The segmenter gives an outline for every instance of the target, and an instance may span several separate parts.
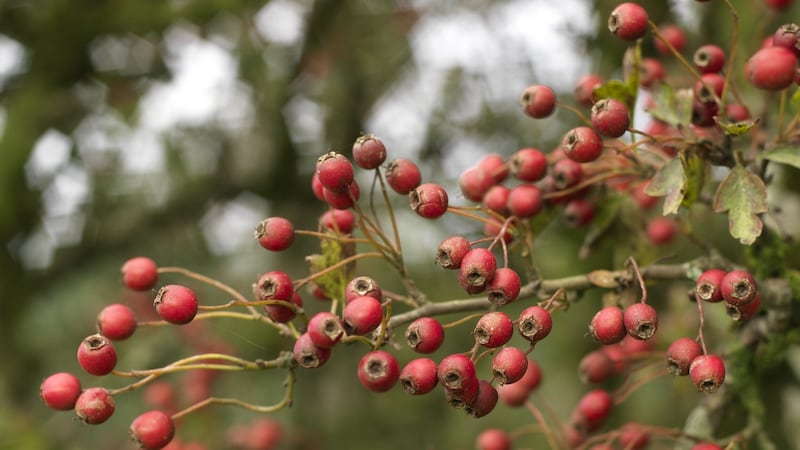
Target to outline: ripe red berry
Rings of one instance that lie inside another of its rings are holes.
[[[675,237],[677,231],[674,221],[669,218],[662,216],[658,216],[653,218],[648,222],[646,232],[648,238],[651,243],[655,245],[664,245],[670,243]]]
[[[613,407],[613,398],[606,390],[596,389],[585,394],[580,400],[573,413],[572,417],[573,425],[579,430],[589,433],[599,429],[606,421]]]
[[[468,240],[461,236],[451,236],[442,241],[439,246],[435,258],[435,262],[442,267],[446,269],[459,269],[464,257],[472,248]]]
[[[556,105],[556,97],[555,93],[550,87],[541,85],[533,85],[526,88],[522,93],[520,101],[523,112],[527,115],[533,118],[540,119],[548,117],[554,112]]]
[[[274,299],[290,301],[294,293],[294,289],[292,281],[289,275],[282,271],[271,271],[262,274],[253,286],[254,294],[258,300],[263,300]]]
[[[569,227],[574,228],[580,228],[590,224],[595,215],[596,208],[593,202],[580,198],[570,200],[564,207],[563,214],[564,223]]]
[[[522,183],[511,189],[508,198],[508,202],[507,206],[510,213],[515,216],[521,218],[529,218],[534,216],[540,212],[543,208],[544,204],[539,188],[535,185]]]
[[[476,418],[484,417],[492,411],[496,405],[498,400],[498,392],[491,384],[491,383],[485,380],[481,380],[480,379],[476,398],[465,406],[465,412],[469,415]]]
[[[722,294],[720,288],[720,284],[726,273],[723,269],[709,269],[701,274],[699,278],[697,279],[695,289],[695,296],[701,300],[713,303],[723,301]]]
[[[185,286],[177,285],[168,285],[161,288],[158,292],[153,303],[156,310],[160,317],[167,322],[174,324],[187,324],[193,320],[198,310],[198,301],[194,292]]]
[[[293,348],[293,355],[295,360],[301,367],[308,368],[315,368],[320,367],[326,363],[331,355],[331,348],[323,348],[317,347],[311,339],[309,333],[304,333],[296,341]]]
[[[309,321],[307,328],[310,339],[316,347],[329,349],[336,345],[342,338],[345,334],[345,330],[344,325],[339,317],[332,313],[324,311],[315,314]]]
[[[263,248],[272,251],[282,251],[288,249],[294,241],[294,227],[290,221],[282,217],[270,217],[260,222],[254,232],[255,238]]]
[[[800,26],[793,23],[788,23],[780,26],[773,35],[772,44],[774,46],[784,47],[797,53],[798,49],[797,45],[800,34]]]
[[[552,318],[550,313],[545,309],[537,305],[534,305],[523,310],[518,317],[517,324],[518,330],[521,336],[533,344],[545,338],[550,332],[552,328]]]
[[[580,164],[574,160],[565,158],[555,163],[552,167],[553,184],[556,189],[561,190],[575,186],[583,179],[583,170]]]
[[[702,75],[700,80],[696,80],[693,91],[695,100],[701,103],[715,103],[717,98],[721,98],[724,85],[724,77],[718,73],[708,73]]]
[[[723,447],[721,447],[715,444],[711,443],[699,443],[694,445],[691,449],[692,450],[723,450]]]
[[[591,112],[591,123],[593,128],[602,135],[614,138],[621,137],[627,130],[630,124],[630,118],[627,106],[621,101],[611,98],[608,98],[597,101],[593,106]],[[589,160],[596,159],[602,150],[602,139],[599,143],[600,148],[597,149],[598,144],[594,143],[590,146],[585,143],[580,148],[590,156],[595,153],[598,155]],[[567,156],[574,160],[576,158],[570,156],[569,151]],[[587,137],[583,137],[584,141],[590,141]],[[582,133],[586,135],[590,135],[587,131]],[[599,140],[599,136],[591,138]]]
[[[501,429],[497,428],[489,428],[480,433],[476,440],[476,446],[478,450],[511,450],[512,446],[512,440],[508,433]]]
[[[440,347],[444,339],[444,329],[439,321],[431,317],[422,317],[413,321],[408,327],[405,333],[406,340],[409,347],[419,353],[426,354],[432,353]]]
[[[485,314],[479,319],[473,331],[476,342],[485,347],[492,348],[500,347],[509,341],[513,333],[513,322],[505,313],[498,311],[494,311]]]
[[[321,201],[325,201],[324,196],[324,188],[319,180],[319,175],[315,172],[312,176],[311,183],[312,192],[314,193],[315,197]]]
[[[518,383],[527,386],[530,391],[537,390],[542,380],[542,373],[541,369],[537,363],[532,359],[528,357],[528,362],[527,369],[525,373]]]
[[[384,143],[378,138],[370,133],[357,138],[352,148],[352,152],[354,161],[359,167],[369,170],[378,168],[386,160],[386,149]]]
[[[165,413],[159,410],[151,410],[141,414],[133,420],[130,426],[130,433],[132,438],[140,448],[148,450],[157,450],[166,447],[174,437],[175,428],[174,423],[171,417]]]
[[[626,2],[618,5],[611,13],[608,20],[608,27],[610,32],[619,38],[626,41],[634,41],[644,36],[648,27],[648,15],[645,9],[636,3]]]
[[[434,183],[424,183],[409,193],[409,203],[411,208],[420,216],[424,218],[431,219],[438,218],[447,212],[448,204],[448,197],[447,193],[443,187]]]
[[[668,371],[673,375],[678,376],[685,376],[689,374],[689,369],[693,360],[702,354],[702,349],[699,343],[692,339],[683,337],[677,339],[671,343],[666,352],[666,363]]]
[[[727,273],[720,282],[720,291],[722,296],[726,303],[736,306],[744,305],[754,299],[757,293],[757,287],[756,282],[752,275],[748,272],[743,270],[734,270]]]
[[[152,259],[145,257],[136,257],[126,261],[122,266],[121,271],[123,279],[123,283],[130,289],[138,291],[143,291],[148,290],[155,286],[158,278],[157,265]]]
[[[345,210],[353,207],[360,197],[360,190],[358,182],[354,181],[341,191],[334,191],[327,188],[323,188],[323,197],[325,202],[334,209]]]
[[[639,207],[645,210],[650,209],[656,205],[659,201],[659,197],[651,196],[645,192],[647,187],[650,183],[649,179],[645,181],[637,184],[632,188],[631,192],[631,196],[636,203]]]
[[[457,389],[449,388],[445,386],[445,397],[447,402],[452,408],[463,409],[476,401],[479,393],[480,386],[480,382],[477,378],[473,378],[465,382],[464,387]]]
[[[708,44],[700,47],[696,50],[693,56],[693,61],[696,67],[703,73],[717,73],[721,71],[724,65],[726,58],[725,52],[718,46],[713,44]]]
[[[487,209],[503,216],[509,216],[508,205],[508,200],[511,190],[511,189],[503,185],[494,185],[487,191],[482,200],[482,205]]]
[[[491,282],[486,286],[486,290],[489,301],[498,307],[503,306],[515,300],[519,295],[521,288],[521,281],[517,272],[509,268],[498,268],[495,272],[495,276]]]
[[[625,327],[629,335],[637,339],[643,340],[647,340],[653,337],[658,327],[658,316],[656,310],[651,306],[645,303],[634,303],[626,308],[623,314],[623,319]]]
[[[505,160],[501,155],[494,153],[485,156],[478,161],[477,166],[491,176],[495,183],[501,183],[508,177],[510,170],[508,165]]]
[[[85,423],[94,425],[105,422],[113,413],[115,409],[115,403],[113,398],[105,388],[97,387],[92,387],[83,391],[78,397],[75,403],[75,412],[78,418]]]
[[[594,340],[602,344],[607,345],[616,343],[622,340],[626,334],[626,329],[624,324],[623,311],[619,308],[615,306],[607,306],[598,311],[593,318],[589,326],[589,331]]]
[[[509,164],[510,170],[512,175],[519,180],[529,182],[535,182],[540,180],[546,175],[547,169],[547,160],[543,153],[539,150],[534,148],[524,148],[517,151],[511,158]]]
[[[740,305],[733,305],[726,302],[726,312],[728,316],[735,321],[746,321],[755,316],[759,310],[761,303],[760,296],[757,292],[755,296],[750,302]]]
[[[283,432],[281,424],[276,420],[265,416],[254,421],[247,425],[244,431],[242,444],[235,447],[241,447],[245,450],[276,450],[281,441]],[[179,450],[190,450],[185,445]],[[193,450],[208,450],[204,447]]]
[[[764,0],[764,3],[766,6],[779,11],[784,10],[788,8],[792,5],[794,0]]]
[[[712,393],[718,390],[724,381],[725,377],[725,367],[721,357],[714,355],[700,355],[692,361],[689,370],[689,375],[698,391],[706,393]]]
[[[117,361],[117,354],[114,346],[108,338],[100,334],[93,334],[83,339],[77,350],[77,359],[79,364],[83,370],[92,375],[101,376],[111,373],[113,371]]]
[[[399,377],[400,384],[404,391],[412,395],[423,395],[432,391],[438,385],[437,367],[436,363],[430,358],[417,358],[406,364],[401,371]]]
[[[475,294],[483,291],[486,287],[494,278],[497,266],[496,259],[490,250],[483,248],[473,248],[463,257],[460,269],[459,283],[469,294]]]
[[[686,43],[686,38],[684,32],[679,26],[672,24],[667,24],[659,27],[659,31],[664,40],[657,38],[654,39],[654,45],[657,51],[663,55],[668,56],[673,55],[666,43],[667,42],[679,53],[682,51]]]
[[[353,212],[348,209],[331,209],[322,214],[319,221],[319,228],[324,231],[328,230],[337,232],[346,235],[351,233],[355,226],[356,218]]]
[[[587,384],[591,384],[604,382],[617,374],[615,363],[612,360],[607,353],[601,350],[595,350],[586,354],[579,363],[578,370],[579,377],[582,382]]]
[[[509,384],[499,385],[497,389],[499,400],[511,407],[519,407],[525,404],[531,392],[529,388],[522,383],[517,382]]]
[[[665,79],[666,73],[663,64],[658,59],[652,58],[643,58],[641,64],[640,85],[643,87],[648,89],[661,82]]]
[[[630,450],[641,450],[647,447],[650,441],[650,433],[646,427],[639,423],[635,422],[630,422],[623,425],[620,430],[619,442],[623,449]]]
[[[421,174],[419,168],[412,161],[405,159],[395,159],[391,161],[386,169],[386,178],[387,182],[392,189],[399,194],[405,195],[421,184]]]
[[[579,126],[568,131],[563,138],[561,142],[561,147],[568,158],[574,161],[584,163],[596,160],[602,152],[603,146],[603,141],[599,134],[591,128],[583,126]],[[592,121],[594,125],[594,118],[603,111],[597,108],[602,108],[607,104],[607,100],[600,100],[592,109]],[[596,115],[595,111],[599,111]]]
[[[517,347],[507,346],[496,353],[492,360],[491,366],[492,378],[497,381],[500,385],[516,383],[524,376],[528,368],[528,360],[524,352]]]
[[[269,318],[275,322],[280,323],[286,323],[292,320],[297,314],[295,310],[287,306],[275,304],[264,306],[265,311]],[[302,308],[303,304],[302,298],[296,291],[292,296],[290,303],[294,305],[298,308]]]
[[[370,352],[363,356],[360,361],[358,367],[358,379],[365,388],[374,392],[385,392],[392,388],[398,381],[400,372],[396,358],[391,354],[385,351],[378,350]]]
[[[112,304],[107,306],[98,314],[97,321],[97,327],[99,332],[111,340],[124,340],[131,336],[135,331],[138,324],[133,311],[129,306],[121,304]]]
[[[343,313],[343,320],[345,328],[348,334],[361,335],[368,333],[376,329],[381,323],[383,316],[383,311],[380,301],[370,296],[362,296],[354,299],[346,304]]]
[[[328,152],[318,158],[316,165],[316,170],[319,180],[323,187],[332,191],[337,192],[345,191],[354,182],[354,174],[352,164],[344,155],[334,152]]]
[[[734,122],[740,122],[748,120],[751,116],[749,110],[745,105],[733,103],[729,103],[726,107],[726,112],[729,119]]]
[[[756,87],[763,90],[781,90],[787,88],[794,82],[797,63],[797,57],[794,52],[783,47],[767,47],[759,50],[748,60],[745,66],[745,71],[747,79]]]
[[[459,186],[464,197],[469,200],[475,202],[480,202],[486,193],[496,182],[490,173],[486,171],[480,166],[475,166],[465,170],[459,177]]]
[[[345,288],[345,300],[347,304],[358,297],[367,296],[374,298],[377,300],[382,301],[383,297],[382,289],[376,280],[368,276],[358,276],[349,281]]]
[[[81,384],[77,377],[70,373],[64,372],[59,372],[49,376],[44,380],[40,386],[40,397],[46,406],[54,410],[70,410],[74,408],[76,400],[81,393]]]
[[[477,381],[474,362],[467,356],[463,354],[451,354],[443,358],[440,362],[437,369],[437,374],[439,381],[446,389],[455,390],[465,389],[472,383]]]
[[[602,77],[596,74],[587,74],[580,78],[574,90],[575,102],[584,106],[592,106],[594,99],[594,90],[601,86],[604,81]]]

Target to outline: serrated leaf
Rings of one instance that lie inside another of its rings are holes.
[[[648,185],[645,189],[645,193],[652,196],[657,196],[664,197],[662,212],[665,215],[677,213],[685,196],[687,183],[687,177],[684,169],[684,165],[679,157],[675,157],[660,169],[653,177]]]
[[[717,124],[722,128],[725,134],[733,136],[740,136],[747,133],[759,122],[760,118],[750,119],[738,122],[732,122],[715,116],[714,119]]]
[[[796,147],[781,147],[779,148],[771,149],[761,154],[761,158],[780,163],[789,165],[800,169],[800,148]]]
[[[633,105],[635,102],[636,94],[636,90],[631,90],[628,85],[621,81],[617,80],[610,80],[593,91],[593,96],[597,98],[598,100],[606,98],[613,98],[619,100],[627,105]],[[629,110],[633,110],[631,106],[629,106]]]
[[[684,191],[684,196],[680,205],[688,207],[692,205],[699,196],[702,189],[705,178],[706,170],[705,160],[696,154],[689,154],[685,157],[682,153],[681,159],[686,177],[686,183]]]
[[[671,86],[662,83],[652,94],[653,105],[647,111],[655,118],[675,126],[684,126],[690,124],[692,113],[692,109],[693,93],[691,89],[687,89],[673,90]]]
[[[767,212],[766,195],[766,187],[762,179],[744,167],[736,166],[726,176],[719,185],[714,199],[713,210],[718,213],[728,211],[730,235],[745,245],[751,245],[762,232],[763,224],[758,214]]]

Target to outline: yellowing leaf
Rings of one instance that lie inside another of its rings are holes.
[[[725,134],[733,136],[739,136],[747,133],[759,122],[759,118],[752,119],[736,122],[721,119],[715,116],[714,119],[717,124],[722,128]]]
[[[731,236],[739,240],[742,244],[751,245],[762,232],[763,224],[758,214],[767,212],[766,195],[766,187],[762,179],[744,167],[736,165],[722,181],[717,190],[714,201],[713,210],[718,213],[728,211],[729,223],[729,229]]]
[[[664,215],[673,214],[677,212],[680,207],[686,193],[686,188],[688,179],[684,170],[684,165],[679,157],[675,157],[660,169],[654,176],[648,185],[645,189],[645,193],[651,196],[664,196],[663,208],[662,211]]]

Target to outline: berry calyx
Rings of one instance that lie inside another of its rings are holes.
[[[113,344],[108,338],[100,334],[95,334],[84,338],[77,350],[77,360],[82,369],[91,375],[100,376],[106,375],[112,372],[117,362],[117,354]]]
[[[706,393],[712,393],[717,391],[724,381],[725,377],[725,367],[722,360],[718,355],[701,355],[694,359],[691,364],[689,370],[689,375],[698,391]]]
[[[379,350],[370,352],[363,356],[358,365],[358,378],[362,385],[369,390],[375,392],[385,392],[392,388],[398,381],[400,372],[396,358],[392,354]]]
[[[130,426],[130,433],[132,438],[140,448],[148,450],[157,450],[166,447],[172,440],[174,436],[175,428],[172,418],[164,412],[157,410],[152,410],[143,413],[134,419]]]
[[[517,272],[509,268],[498,268],[495,272],[495,276],[491,282],[486,286],[486,291],[489,301],[495,305],[499,306],[503,306],[515,300],[519,295],[521,288],[521,280]]]
[[[494,311],[485,314],[479,319],[473,331],[476,342],[485,347],[492,348],[500,347],[509,341],[513,332],[513,322],[505,313],[498,311]]]
[[[709,269],[701,274],[696,281],[695,292],[695,296],[699,299],[707,302],[716,303],[724,300],[721,292],[720,285],[722,280],[726,274],[725,270],[717,269]]]
[[[308,327],[308,333],[311,340],[316,347],[329,349],[336,345],[342,338],[345,334],[345,328],[343,323],[339,317],[332,313],[324,311],[316,314],[309,320]]]
[[[722,296],[726,303],[736,306],[744,305],[754,299],[757,293],[757,289],[756,282],[752,275],[748,272],[743,270],[734,270],[727,273],[720,282],[720,291]]]
[[[296,341],[293,348],[293,355],[295,360],[301,367],[308,368],[317,368],[323,366],[329,359],[331,352],[331,348],[322,348],[315,345],[308,333],[303,333]]]
[[[406,393],[413,395],[423,395],[429,393],[438,385],[437,365],[431,358],[418,358],[411,361],[404,366],[400,373],[399,378],[400,385]]]
[[[442,241],[439,246],[435,258],[435,262],[442,267],[446,269],[460,269],[464,256],[472,249],[470,242],[465,238],[461,236],[451,236]]]
[[[161,288],[158,292],[153,302],[155,308],[160,317],[167,322],[180,325],[190,323],[194,318],[198,309],[198,301],[194,292],[190,289],[184,286],[178,285],[168,285]]]
[[[550,87],[541,85],[533,85],[526,88],[521,95],[520,103],[524,113],[532,118],[541,119],[548,117],[554,112],[556,105],[556,97],[555,93]]]
[[[689,375],[690,366],[693,361],[702,354],[702,349],[699,343],[692,339],[683,337],[675,340],[669,346],[666,352],[666,361],[667,369],[672,375],[679,376],[684,376]]]
[[[623,319],[625,327],[629,335],[640,340],[647,340],[653,337],[658,327],[658,316],[656,310],[651,306],[645,303],[636,303],[626,308],[623,315]]]
[[[521,336],[533,344],[545,338],[550,332],[552,328],[552,318],[550,312],[536,304],[523,310],[520,314],[517,321],[518,330]]]
[[[490,250],[483,248],[475,248],[466,253],[462,261],[460,268],[459,284],[470,294],[475,294],[484,291],[486,287],[494,278],[497,267],[496,259]]]
[[[376,280],[368,276],[360,276],[350,280],[345,288],[345,300],[347,304],[356,298],[364,296],[368,296],[380,301],[383,301],[383,295],[381,287]]]
[[[500,385],[515,383],[523,377],[528,369],[528,360],[524,352],[516,347],[509,346],[503,348],[493,357],[491,365],[492,378],[497,381]]]
[[[438,349],[444,340],[444,329],[439,321],[431,317],[422,317],[413,321],[408,327],[405,333],[406,340],[409,347],[419,353],[426,354],[432,353]]]
[[[693,56],[693,61],[696,67],[703,73],[717,73],[721,71],[724,65],[726,58],[725,52],[718,46],[713,44],[708,44],[700,47],[696,50]]]
[[[424,183],[409,193],[409,204],[413,211],[423,218],[432,219],[438,218],[447,212],[448,204],[448,197],[447,193],[443,187],[437,184],[431,183]]]
[[[282,217],[270,217],[260,222],[254,232],[255,238],[262,247],[271,251],[282,251],[288,249],[292,244],[294,240],[294,227],[290,221]]]
[[[378,168],[386,160],[386,149],[384,143],[378,138],[371,134],[363,135],[356,139],[352,148],[352,152],[354,161],[360,168],[369,170]]]
[[[474,362],[467,356],[463,354],[452,354],[443,358],[440,362],[437,369],[437,373],[439,381],[446,389],[455,390],[465,389],[471,384],[477,381]]]

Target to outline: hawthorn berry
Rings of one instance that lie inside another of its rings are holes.
[[[338,192],[346,191],[350,185],[354,182],[354,171],[351,163],[344,155],[334,152],[328,152],[318,158],[316,165],[316,170],[319,180],[323,187],[331,191]]]
[[[709,269],[702,273],[696,282],[695,291],[695,296],[701,300],[713,303],[721,302],[723,299],[720,288],[720,284],[726,273],[723,269]]]
[[[459,177],[459,186],[464,197],[469,200],[475,202],[481,202],[486,193],[496,182],[490,173],[479,166],[475,166],[465,170]]]
[[[476,342],[485,347],[492,348],[500,347],[509,341],[513,333],[513,322],[505,313],[498,311],[494,311],[485,314],[479,319],[472,333],[475,338]]]
[[[698,391],[706,393],[712,393],[717,391],[724,381],[725,377],[725,367],[723,361],[719,356],[710,354],[702,355],[695,358],[690,365],[689,371],[689,375]]]
[[[40,397],[46,406],[54,410],[70,410],[74,408],[77,399],[81,392],[81,386],[80,382],[76,376],[70,373],[64,372],[59,372],[49,376],[40,384]]]
[[[607,391],[600,389],[596,389],[587,393],[581,398],[572,415],[572,421],[577,430],[589,433],[599,429],[606,421],[613,407],[614,402],[612,396]]]
[[[729,119],[734,122],[740,122],[748,120],[751,117],[748,108],[744,105],[736,103],[729,103],[726,107],[726,112]]]
[[[358,276],[349,281],[345,288],[345,302],[348,303],[356,298],[364,296],[368,296],[380,301],[383,301],[383,295],[381,287],[376,280],[368,276]]]
[[[434,183],[425,183],[420,185],[409,193],[409,202],[410,206],[419,216],[429,219],[434,219],[441,216],[447,212],[448,204],[448,197],[447,193],[443,187]]]
[[[650,441],[650,433],[645,426],[637,422],[628,422],[621,427],[620,430],[619,442],[622,447],[627,450],[641,450],[647,447]]]
[[[658,59],[652,58],[642,58],[640,65],[640,85],[647,89],[651,88],[658,83],[662,82],[666,78],[666,73],[663,64]]]
[[[491,384],[491,383],[485,380],[481,380],[480,379],[476,398],[465,406],[465,410],[467,414],[473,417],[478,418],[485,416],[491,412],[497,404],[498,398],[498,392]]]
[[[353,207],[360,197],[360,190],[358,182],[354,181],[341,191],[334,191],[327,188],[323,188],[323,197],[325,202],[332,208],[340,210],[345,210]]]
[[[486,287],[494,278],[497,267],[496,258],[489,249],[480,248],[474,248],[465,254],[460,267],[460,275],[458,279],[459,284],[470,294],[475,294],[484,291]]]
[[[725,275],[720,282],[720,292],[726,303],[736,306],[744,305],[754,299],[757,293],[757,289],[756,282],[752,275],[748,272],[743,270],[732,270]]]
[[[294,232],[294,228],[292,224],[289,220],[282,217],[270,217],[260,222],[254,232],[255,238],[263,248],[272,251],[282,251],[287,249],[292,245],[295,236]]]
[[[556,105],[556,97],[555,93],[550,87],[541,85],[533,85],[527,87],[523,92],[521,96],[520,102],[523,112],[527,115],[533,118],[538,119],[546,118],[554,112]]]
[[[297,316],[296,310],[288,306],[276,304],[264,305],[264,309],[269,318],[275,322],[280,323],[287,323]],[[298,293],[294,292],[292,295],[291,301],[283,300],[292,304],[297,308],[302,308],[303,304],[302,298]]]
[[[529,218],[534,216],[540,212],[543,208],[544,204],[539,188],[535,185],[522,183],[516,186],[509,191],[507,209],[513,215],[520,218]]]
[[[423,395],[429,393],[438,385],[437,365],[431,358],[417,358],[406,364],[400,372],[399,379],[400,384],[404,391],[412,395]]]
[[[198,309],[198,301],[194,292],[190,289],[181,285],[168,285],[161,288],[158,292],[153,302],[155,308],[160,317],[167,322],[180,325],[190,323],[194,318]]]
[[[148,450],[157,450],[166,447],[174,437],[175,429],[174,423],[171,417],[165,413],[159,410],[151,410],[141,414],[133,420],[130,426],[130,433],[132,438],[140,448]]]
[[[607,306],[598,311],[593,318],[589,326],[589,332],[595,341],[605,345],[613,344],[622,340],[626,334],[626,330],[624,322],[624,313],[619,307],[613,306]]]
[[[702,354],[702,349],[699,343],[692,339],[684,337],[677,339],[670,344],[666,352],[666,359],[667,369],[672,375],[679,376],[684,376],[689,375],[689,371],[692,361]]]
[[[528,368],[528,360],[524,352],[517,347],[507,346],[498,351],[493,358],[491,365],[492,378],[497,381],[500,385],[516,383],[524,376]]]
[[[467,239],[461,236],[451,236],[442,241],[439,246],[436,253],[435,262],[442,267],[446,269],[459,269],[464,257],[471,249],[471,245]]]
[[[653,218],[647,223],[646,234],[650,242],[655,245],[664,245],[670,243],[675,237],[677,231],[674,221],[667,217],[662,216],[658,216]]]
[[[79,364],[83,370],[92,375],[99,376],[107,375],[113,371],[117,361],[117,354],[113,343],[106,337],[100,334],[93,334],[83,339],[77,350],[77,359]]]
[[[518,330],[521,336],[533,344],[545,338],[550,332],[552,328],[552,318],[550,312],[536,304],[523,310],[518,317],[517,324]]]
[[[497,389],[499,400],[508,406],[513,407],[520,407],[524,405],[530,395],[531,391],[525,384],[518,382],[515,383],[499,385]]]
[[[531,182],[535,182],[541,180],[547,174],[547,160],[545,156],[540,150],[533,148],[523,148],[514,153],[510,159],[509,166],[511,174],[520,181]]]
[[[644,340],[650,339],[655,333],[658,327],[658,316],[656,310],[651,306],[645,303],[634,303],[626,308],[623,314],[623,319],[625,327],[629,335],[637,339]]]
[[[511,190],[511,189],[503,185],[494,185],[485,194],[481,202],[483,207],[504,217],[509,215],[508,206],[508,200]]]
[[[111,340],[124,340],[131,336],[135,331],[138,324],[133,311],[129,306],[121,304],[112,304],[103,308],[97,318],[97,327],[99,332]]]
[[[601,86],[604,81],[602,77],[596,74],[587,74],[580,78],[574,90],[574,94],[575,100],[578,104],[589,107],[594,103],[594,90]]]
[[[476,440],[476,446],[478,450],[511,450],[512,446],[512,440],[509,434],[503,430],[498,428],[491,428],[483,431],[479,434]]]
[[[444,329],[439,321],[431,317],[422,317],[413,321],[408,327],[405,333],[406,340],[409,347],[419,353],[426,354],[432,353],[438,349],[444,340]]]
[[[294,290],[292,280],[286,272],[280,271],[270,271],[261,275],[253,287],[254,294],[258,300],[262,300],[275,299],[288,301],[293,298]]]
[[[421,183],[421,174],[419,168],[410,160],[398,158],[391,161],[386,169],[386,181],[393,190],[399,194],[404,195],[408,194]]]
[[[745,71],[747,79],[756,87],[763,90],[777,91],[787,88],[794,82],[797,63],[797,57],[794,52],[783,47],[767,47],[759,50],[748,60],[745,66]]]
[[[362,385],[369,390],[375,392],[386,392],[398,382],[400,371],[396,358],[390,353],[380,350],[367,353],[361,359],[358,366],[358,378]]]
[[[476,378],[472,378],[465,381],[463,387],[455,389],[444,386],[445,396],[446,401],[451,407],[459,409],[464,409],[469,405],[476,401],[479,393],[480,385],[480,381]]]
[[[321,215],[319,222],[319,228],[324,231],[329,230],[337,232],[346,235],[351,233],[355,227],[356,218],[353,212],[348,209],[330,209]]]
[[[636,3],[626,2],[618,5],[611,13],[608,20],[608,27],[610,32],[620,39],[627,41],[634,41],[644,36],[648,27],[648,15],[645,9]]]
[[[329,349],[336,345],[345,335],[345,327],[341,319],[336,315],[327,311],[323,311],[315,314],[309,321],[307,328],[309,337],[316,347]]]
[[[761,303],[760,296],[757,292],[755,296],[750,302],[740,305],[733,305],[726,302],[726,312],[728,316],[735,321],[746,321],[752,318],[759,311]]]
[[[717,445],[712,443],[697,443],[690,449],[693,450],[723,450],[723,447]]]
[[[384,143],[378,138],[370,133],[357,138],[352,148],[353,159],[356,165],[361,168],[369,170],[378,168],[386,160],[386,149]]]
[[[563,210],[563,220],[566,225],[571,228],[580,228],[590,224],[595,215],[596,208],[593,202],[580,198],[569,200]]]
[[[606,381],[618,373],[614,362],[605,351],[599,350],[595,350],[586,354],[579,363],[578,368],[578,372],[579,378],[583,383],[588,384],[600,383]]]
[[[794,0],[764,0],[765,5],[771,8],[779,11],[784,10],[788,8],[793,4]]]
[[[797,45],[798,41],[798,36],[800,36],[800,27],[799,25],[792,23],[780,25],[773,35],[772,44],[774,46],[784,47],[797,53],[798,49]]]
[[[498,307],[503,306],[515,300],[519,295],[521,288],[521,280],[517,272],[510,268],[498,268],[495,272],[495,276],[491,282],[486,286],[486,290],[489,301]]]
[[[680,53],[685,46],[686,42],[685,34],[681,28],[674,24],[666,24],[659,27],[659,31],[661,38],[654,39],[654,45],[657,51],[663,55],[668,56],[673,55],[670,49],[670,45],[676,52]]]
[[[331,352],[331,348],[321,348],[316,346],[308,333],[303,333],[296,341],[293,348],[293,355],[295,360],[301,367],[308,368],[318,368],[325,364],[329,359]]]
[[[319,175],[315,172],[312,176],[311,181],[311,185],[312,191],[317,199],[321,201],[325,201],[324,194],[324,188],[319,179]]]
[[[717,98],[721,98],[725,80],[723,76],[718,73],[707,73],[702,75],[700,79],[696,81],[693,90],[695,99],[701,103],[715,103]]]
[[[437,374],[440,384],[447,389],[454,390],[466,389],[470,384],[477,381],[474,362],[467,356],[463,354],[451,354],[443,358],[438,365],[437,370]]]
[[[122,265],[121,270],[124,285],[130,289],[138,291],[145,291],[154,287],[158,278],[157,264],[151,259],[146,257],[136,257],[128,260]]]
[[[381,323],[383,316],[383,311],[380,301],[370,296],[362,296],[354,299],[347,303],[342,314],[344,326],[348,334],[361,335],[368,333],[376,329]]]
[[[600,100],[593,105],[591,111],[591,123],[593,128],[602,135],[614,138],[623,136],[627,130],[630,124],[630,118],[627,106],[622,102],[613,98],[608,98]],[[599,136],[592,136],[589,132],[583,131],[582,144],[581,149],[590,156],[597,155],[588,160],[595,160],[602,150],[602,141]],[[575,150],[572,157],[568,151],[568,157],[574,160],[577,153]],[[566,147],[562,141],[562,146]]]
[[[721,71],[726,59],[725,53],[719,46],[712,44],[707,44],[698,48],[693,55],[693,62],[700,72],[705,73],[717,73]]]
[[[561,190],[575,186],[583,179],[583,170],[578,162],[571,159],[563,159],[556,162],[552,167],[553,184],[556,189]]]
[[[491,153],[483,157],[478,161],[477,166],[489,174],[494,181],[494,183],[501,183],[508,177],[510,170],[508,165],[503,157],[496,153]]]
[[[114,412],[115,408],[115,403],[113,398],[107,389],[99,387],[91,387],[83,391],[78,397],[75,403],[75,412],[78,418],[85,423],[93,425],[104,423]]]

